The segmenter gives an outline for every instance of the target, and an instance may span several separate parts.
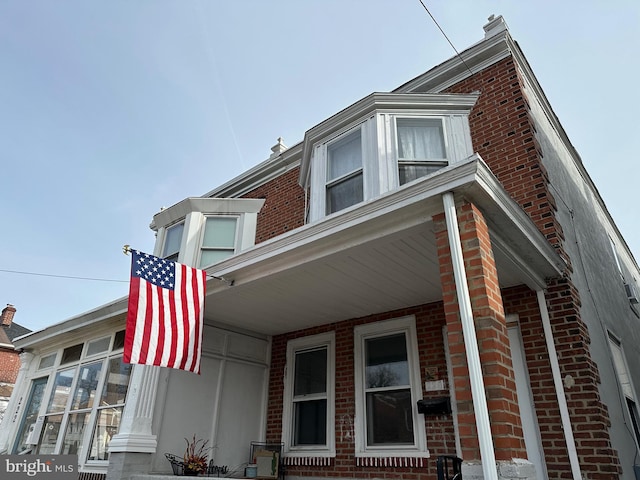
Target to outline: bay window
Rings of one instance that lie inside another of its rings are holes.
[[[330,457],[335,455],[334,424],[334,363],[335,339],[333,333],[305,337],[289,341],[287,348],[287,361],[283,413],[283,438],[285,445],[285,455],[290,456]]]
[[[417,412],[417,402],[421,397],[421,384],[414,316],[358,326],[354,328],[356,404],[356,457],[428,457],[424,420]]]
[[[473,154],[468,115],[477,99],[477,95],[374,93],[362,99],[309,130],[305,134],[300,172],[300,183],[310,190],[309,218],[312,222],[399,188],[408,183],[431,174],[453,163],[462,161]]]

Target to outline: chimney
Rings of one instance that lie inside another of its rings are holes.
[[[7,305],[2,311],[0,315],[0,324],[3,326],[11,326],[14,315],[16,311],[16,309],[13,305],[9,304],[7,304]]]

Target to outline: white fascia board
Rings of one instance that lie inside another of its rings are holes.
[[[400,86],[393,92],[439,92],[465,79],[495,63],[511,55],[513,42],[508,31],[506,30],[483,40],[461,52],[459,56],[455,56]]]
[[[128,301],[128,295],[84,313],[48,327],[42,330],[30,333],[14,339],[14,348],[19,349],[28,348],[47,341],[64,334],[73,332],[88,326],[108,320],[127,313]]]
[[[189,197],[168,208],[164,209],[156,214],[154,216],[151,227],[154,230],[170,225],[175,222],[186,217],[189,213],[196,212],[207,214],[251,213],[256,213],[260,211],[265,202],[265,199],[216,198]]]
[[[305,134],[302,155],[299,182],[304,187],[308,185],[312,151],[316,144],[349,125],[360,121],[378,112],[419,110],[441,115],[454,114],[468,114],[475,104],[480,94],[475,93],[467,94],[382,93],[374,92],[361,99],[308,130]]]

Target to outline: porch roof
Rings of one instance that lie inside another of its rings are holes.
[[[501,288],[525,283],[532,288],[544,288],[546,278],[560,275],[566,265],[524,212],[510,197],[479,156],[475,155],[465,160],[375,199],[357,205],[257,245],[209,268],[208,273],[233,282],[233,286],[215,279],[208,281],[204,322],[222,324],[265,334],[275,334],[441,300],[440,276],[432,217],[443,212],[442,194],[449,191],[454,193],[456,204],[466,201],[474,203],[483,212],[489,227]]]

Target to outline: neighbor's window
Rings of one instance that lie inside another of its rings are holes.
[[[628,412],[635,437],[637,446],[640,446],[640,420],[634,387],[633,387],[622,348],[621,342],[609,332],[609,343],[613,358],[614,367],[616,372],[623,396],[624,396]]]
[[[335,141],[327,146],[326,205],[326,213],[329,214],[343,209],[362,201],[364,197],[363,180],[362,145],[360,128],[350,133],[345,134]]]
[[[166,228],[164,243],[162,253],[162,257],[172,261],[177,261],[180,249],[184,228],[184,222],[182,222]]]
[[[123,345],[124,331],[120,331],[110,336],[89,340],[84,356],[82,354],[84,343],[63,349],[62,359],[67,363],[55,373],[48,398],[43,398],[47,381],[46,377],[34,381],[30,397],[14,452],[24,451],[29,428],[41,413],[44,419],[34,452],[41,454],[77,454],[81,464],[88,460],[108,460],[107,449],[112,436],[117,433],[126,399],[131,371],[131,365],[123,363],[122,349]],[[47,401],[44,412],[40,412],[41,408],[43,401]]]
[[[334,427],[334,350],[335,338],[333,333],[329,333],[291,340],[288,344],[283,428],[286,450],[290,455],[331,456],[335,455]]]
[[[421,396],[421,383],[419,369],[415,323],[413,316],[404,318],[358,326],[354,329],[355,347],[356,415],[356,455],[378,456],[425,456],[426,450],[424,419],[418,415],[416,405]]]
[[[398,164],[399,181],[400,185],[434,172],[447,165],[442,120],[437,118],[400,118],[396,118],[397,136]]]
[[[211,216],[206,218],[201,249],[200,266],[201,268],[218,262],[233,255],[235,251],[238,218],[234,216]]]

